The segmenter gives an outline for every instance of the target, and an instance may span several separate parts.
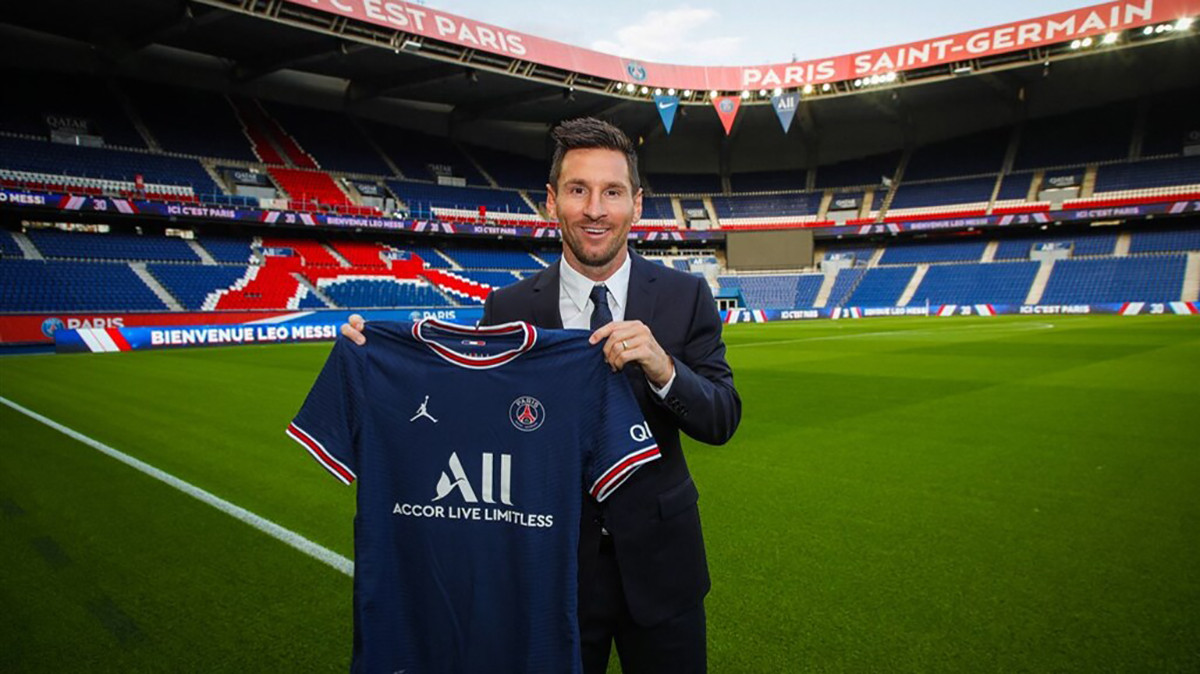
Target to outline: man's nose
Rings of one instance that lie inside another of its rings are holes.
[[[605,206],[600,192],[593,191],[589,195],[584,207],[584,215],[591,219],[596,220],[604,217],[606,213]]]

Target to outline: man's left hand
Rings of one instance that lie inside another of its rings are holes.
[[[605,359],[615,371],[622,370],[626,364],[633,362],[640,366],[648,380],[659,389],[669,382],[674,372],[674,362],[655,339],[648,326],[638,320],[608,323],[593,332],[589,340],[592,345],[604,341],[603,351]]]

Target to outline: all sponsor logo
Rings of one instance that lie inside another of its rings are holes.
[[[445,469],[441,471],[435,485],[433,498],[428,503],[394,503],[392,514],[397,516],[428,519],[476,521],[486,523],[502,523],[531,528],[551,528],[555,522],[553,514],[528,513],[513,509],[513,455],[482,452],[479,472],[476,476],[468,473],[456,452],[451,452]]]

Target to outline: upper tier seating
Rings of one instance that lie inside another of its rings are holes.
[[[372,122],[363,122],[371,136],[407,179],[433,181],[448,168],[452,176],[464,178],[469,185],[490,186],[486,180],[463,153],[447,138],[436,137]]]
[[[650,192],[657,194],[714,194],[722,191],[720,177],[711,173],[689,174],[658,173],[644,176]]]
[[[805,189],[807,172],[803,170],[792,170],[790,171],[770,171],[734,173],[730,176],[731,189],[734,193],[780,191],[801,191]]]
[[[78,146],[0,136],[0,168],[31,172],[123,181],[133,183],[139,174],[148,183],[185,186],[197,195],[208,195],[221,193],[199,161],[134,151]]]
[[[1044,304],[1075,304],[1134,301],[1157,302],[1177,301],[1181,299],[1186,261],[1186,255],[1156,255],[1140,257],[1059,260],[1055,262],[1051,275],[1040,301]]]
[[[995,175],[979,178],[973,178],[923,183],[911,183],[906,180],[898,185],[889,210],[889,214],[901,209],[949,205],[975,205],[984,208],[990,199],[996,180]]]
[[[544,200],[548,181],[548,161],[479,146],[471,146],[465,150],[480,163],[486,171],[500,187],[504,188],[528,190],[535,201]]]
[[[1135,108],[1131,105],[1123,103],[1102,108],[1080,111],[1054,117],[1030,120],[1025,126],[1013,166],[1014,170],[1083,164],[1097,161],[1123,159],[1128,156],[1134,123]]]
[[[787,275],[753,276],[723,276],[719,278],[720,287],[740,289],[747,305],[756,309],[792,309],[795,305],[800,275]]]
[[[1179,185],[1200,185],[1200,156],[1155,159],[1125,164],[1109,164],[1098,167],[1094,192],[1099,193],[1120,190],[1127,190]]]
[[[457,209],[477,213],[478,206],[485,206],[489,214],[505,214],[509,213],[536,216],[518,192],[490,188],[460,187],[393,180],[389,180],[385,182],[393,193],[408,206],[410,214],[415,217],[428,218],[434,208]]]
[[[723,223],[728,219],[767,217],[781,219],[796,216],[816,215],[820,205],[821,193],[799,193],[795,194],[713,196],[711,200],[718,217]]]
[[[336,210],[379,213],[374,209],[355,206],[327,173],[317,171],[271,167],[268,171],[277,184],[289,194],[289,208],[296,210],[309,210],[323,206]]]
[[[342,267],[341,262],[336,258],[320,243],[314,240],[271,237],[263,237],[261,246],[265,249],[290,249],[296,257],[300,258],[300,266],[309,267]]]
[[[200,262],[198,257],[185,240],[179,238],[148,235],[71,233],[53,229],[30,230],[27,235],[44,256],[51,258],[157,261]]]
[[[392,175],[391,169],[363,135],[358,126],[345,116],[331,112],[271,102],[263,104],[266,110],[324,170],[375,175]]]
[[[168,308],[127,264],[96,262],[76,262],[45,260],[5,259],[0,265],[0,311],[9,312],[110,311],[163,311]]]
[[[881,184],[882,178],[891,179],[895,175],[901,156],[900,150],[883,154],[821,166],[817,169],[816,188],[852,187]]]
[[[129,82],[126,87],[144,123],[164,150],[171,152],[252,162],[257,160],[229,101],[221,95],[200,90],[139,82]]]
[[[936,265],[929,268],[913,296],[910,303],[919,304],[925,302],[932,304],[972,304],[979,303],[1002,304],[1023,304],[1039,268],[1039,262],[1011,262],[1007,263]]]
[[[904,181],[914,181],[998,173],[1001,169],[1011,133],[1007,127],[930,144],[914,150],[905,169]]]
[[[4,74],[4,105],[0,105],[0,130],[36,136],[46,139],[50,138],[51,128],[47,118],[55,118],[64,121],[87,121],[86,134],[102,136],[106,145],[135,148],[146,148],[145,142],[125,113],[115,89],[107,78],[81,74],[69,74],[46,71],[32,72],[5,68]]]

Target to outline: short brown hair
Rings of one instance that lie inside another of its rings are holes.
[[[638,169],[638,161],[634,145],[625,133],[610,123],[595,118],[587,117],[564,121],[551,131],[551,136],[555,142],[555,146],[549,178],[550,184],[557,189],[557,182],[560,176],[563,158],[567,151],[574,149],[606,149],[620,152],[625,155],[633,193],[636,194],[641,187]]]

